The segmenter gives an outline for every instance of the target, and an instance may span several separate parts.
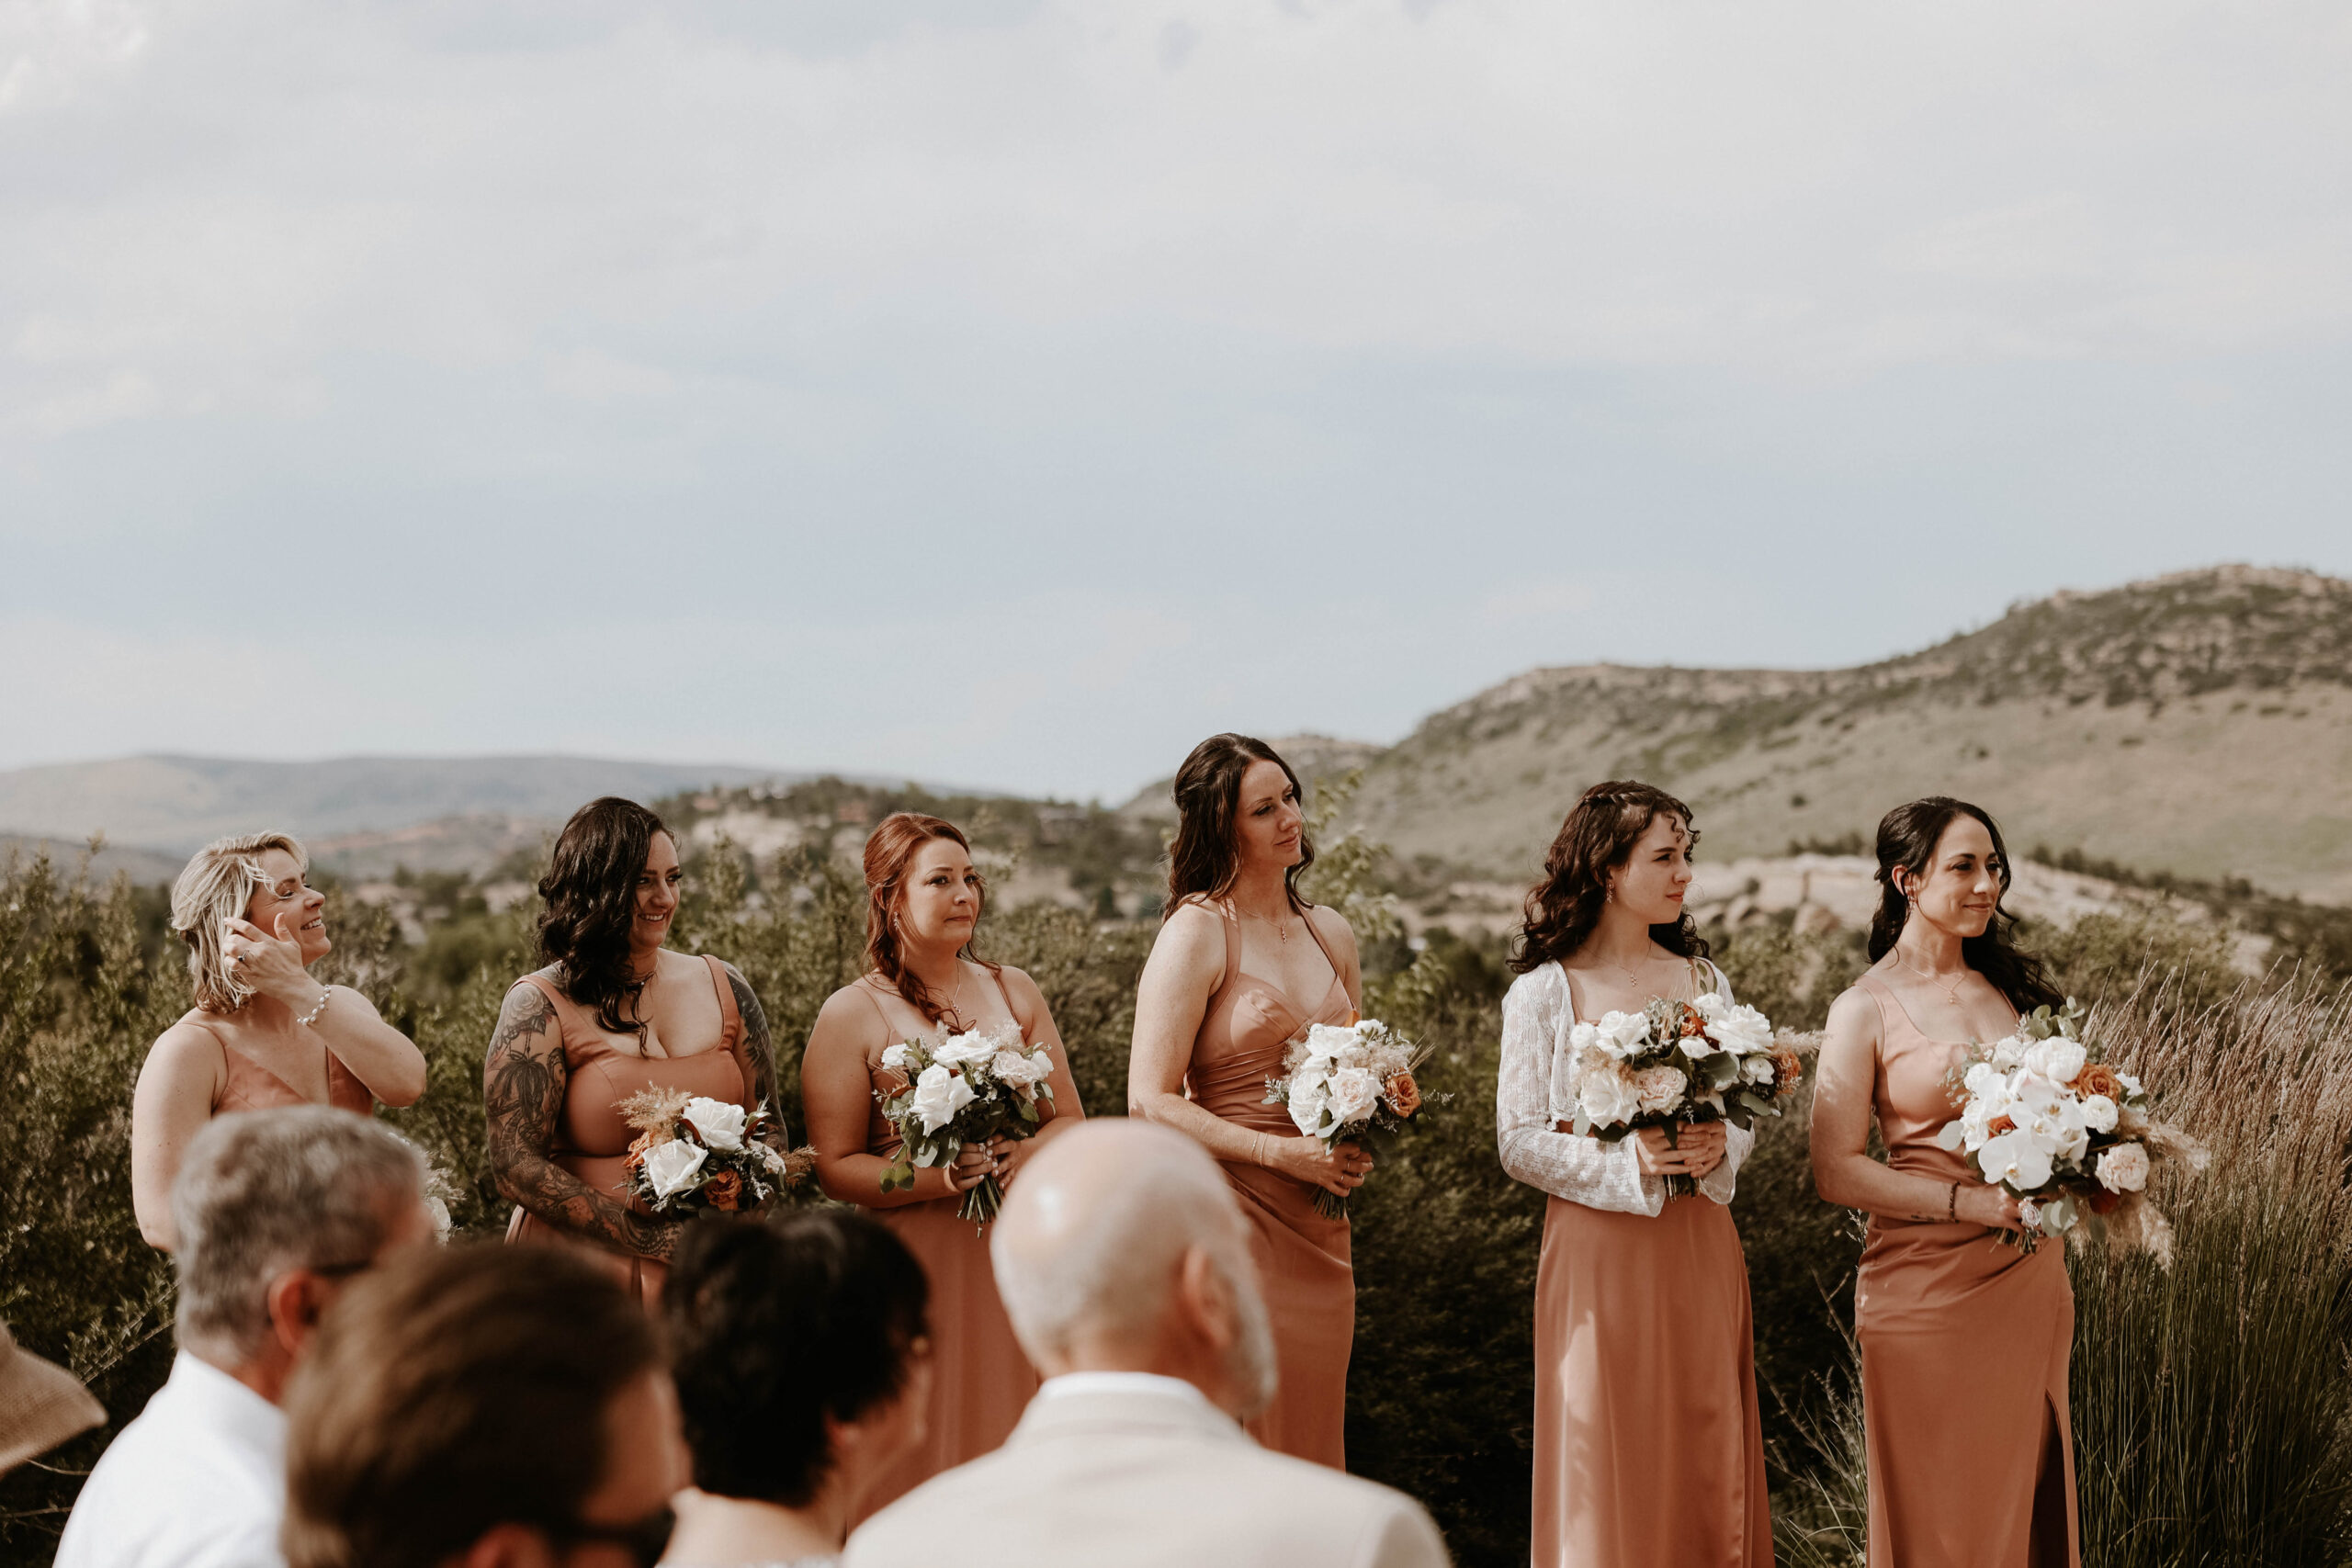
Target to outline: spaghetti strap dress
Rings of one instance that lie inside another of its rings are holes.
[[[1686,1563],[1769,1568],[1773,1559],[1767,1477],[1754,1368],[1751,1302],[1743,1248],[1729,1206],[1738,1163],[1753,1139],[1729,1128],[1725,1158],[1694,1193],[1668,1199],[1659,1178],[1642,1176],[1632,1140],[1608,1145],[1579,1134],[1555,1113],[1549,1080],[1578,1012],[1572,981],[1556,964],[1525,976],[1506,1001],[1505,1056],[1497,1102],[1506,1170],[1548,1192],[1534,1299],[1536,1386],[1530,1561],[1541,1568],[1679,1568]],[[1692,962],[1689,991],[1731,993],[1717,973]]]
[[[1869,1482],[1868,1562],[1871,1568],[2075,1568],[2080,1562],[2067,1381],[2075,1307],[2062,1246],[2050,1242],[2028,1257],[1980,1225],[1871,1216],[1857,1278],[1856,1325],[1861,1360]],[[1960,1154],[1939,1146],[1934,1134],[1957,1113],[1945,1076],[1965,1047],[1925,1037],[1883,979],[1867,974],[1857,984],[1877,1004],[1883,1023],[1872,1103],[1891,1168],[1944,1183],[1980,1180]]]
[[[986,1238],[970,1221],[958,1218],[962,1195],[870,1211],[876,1219],[891,1229],[922,1264],[929,1280],[933,1372],[926,1434],[922,1442],[876,1482],[859,1504],[859,1522],[926,1479],[1002,1446],[1042,1382],[1018,1343],[997,1290]],[[938,1034],[940,1027],[923,1020],[895,990],[883,990],[869,976],[856,983],[882,1016],[890,1043]],[[896,1157],[901,1142],[876,1101],[868,1122],[867,1152],[888,1159]],[[867,1062],[869,1076],[878,1092],[904,1081],[881,1065],[879,1050]],[[994,976],[1008,1018],[1018,1019],[1001,976]],[[1048,1107],[1048,1120],[1069,1108]]]
[[[213,1115],[246,1111],[316,1104],[270,1068],[230,1044],[216,1030],[211,1032],[224,1053],[226,1077],[212,1109]],[[368,1087],[329,1049],[322,1045],[325,1059],[328,1106],[365,1116],[373,1114],[376,1100]],[[198,1016],[193,1020],[203,1027],[204,1021]]]
[[[1247,1427],[1262,1447],[1344,1470],[1346,1384],[1353,1336],[1355,1295],[1349,1221],[1317,1213],[1313,1187],[1252,1163],[1220,1161],[1250,1222],[1253,1249],[1275,1342],[1279,1382],[1272,1404]],[[1193,1044],[1185,1077],[1187,1095],[1204,1109],[1243,1128],[1286,1138],[1299,1135],[1283,1106],[1265,1102],[1267,1078],[1282,1077],[1287,1047],[1315,1023],[1345,1026],[1356,1016],[1329,951],[1310,916],[1306,927],[1333,969],[1332,983],[1312,1008],[1302,1008],[1277,985],[1239,970],[1239,932],[1230,910],[1211,905],[1225,925],[1225,966]]]
[[[552,1006],[569,1077],[549,1158],[585,1184],[611,1197],[625,1195],[627,1151],[639,1133],[622,1119],[619,1103],[648,1089],[678,1089],[753,1109],[754,1067],[744,1056],[744,1029],[724,968],[717,958],[706,956],[722,1017],[721,1042],[712,1048],[681,1056],[645,1055],[623,1049],[546,976],[534,974],[516,983],[538,988]],[[574,1246],[590,1254],[649,1309],[658,1299],[667,1265],[613,1247],[547,1222],[518,1204],[505,1236],[510,1243],[552,1243]]]

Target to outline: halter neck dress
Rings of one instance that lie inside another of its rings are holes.
[[[1263,1447],[1344,1470],[1346,1384],[1355,1320],[1350,1222],[1317,1213],[1314,1188],[1252,1163],[1220,1161],[1250,1224],[1253,1250],[1275,1340],[1280,1382],[1271,1406],[1247,1427]],[[1225,966],[1195,1040],[1184,1079],[1189,1098],[1212,1113],[1246,1129],[1288,1138],[1299,1135],[1283,1106],[1265,1103],[1266,1079],[1282,1077],[1286,1048],[1314,1024],[1346,1025],[1355,1017],[1337,964],[1310,914],[1304,923],[1334,972],[1329,987],[1310,1008],[1303,1008],[1278,985],[1240,970],[1238,925],[1229,909],[1206,904],[1220,916],[1225,934]]]
[[[548,977],[536,973],[517,982],[538,989],[552,1007],[569,1077],[549,1159],[600,1192],[617,1199],[626,1192],[626,1155],[638,1132],[622,1119],[619,1103],[648,1089],[676,1089],[754,1109],[755,1070],[743,1055],[744,1029],[724,969],[718,958],[705,956],[720,1010],[723,1029],[718,1045],[684,1055],[641,1055],[616,1043],[634,1037],[610,1035]],[[562,1243],[587,1250],[649,1308],[658,1298],[668,1265],[613,1247],[546,1221],[517,1204],[506,1233],[508,1242]],[[649,1033],[648,1045],[662,1049]]]
[[[997,1290],[986,1236],[956,1213],[964,1199],[960,1195],[871,1211],[915,1256],[928,1277],[933,1371],[927,1430],[923,1442],[876,1482],[859,1505],[859,1522],[926,1479],[1003,1446],[1042,1382],[1018,1343]],[[942,1027],[924,1019],[894,990],[884,991],[868,976],[854,983],[882,1017],[889,1043],[939,1036]],[[894,1159],[901,1144],[895,1129],[882,1115],[877,1100],[869,1117],[867,1153]],[[902,1081],[879,1062],[884,1046],[868,1058],[868,1074],[877,1092]],[[997,990],[1009,1018],[1019,1020],[1001,975],[995,975]],[[1049,1121],[1076,1108],[1041,1106]]]
[[[1869,1484],[1868,1561],[1871,1568],[2075,1568],[2080,1559],[2067,1378],[2075,1308],[2061,1243],[2046,1242],[2028,1257],[1979,1225],[1872,1215],[1857,1278],[1856,1321],[1862,1371]],[[1891,1168],[1944,1183],[1981,1181],[1959,1153],[1939,1147],[1934,1135],[1957,1114],[1945,1073],[1966,1047],[1926,1037],[1883,979],[1867,973],[1857,986],[1876,1003],[1883,1022],[1872,1102]]]
[[[1728,1203],[1703,1191],[1664,1200],[1655,1213],[1595,1207],[1552,1192],[1547,1199],[1533,1308],[1537,1382],[1530,1561],[1543,1568],[1681,1568],[1685,1563],[1767,1568],[1774,1562],[1764,1451],[1753,1362],[1752,1306],[1743,1248]],[[1688,994],[1731,993],[1717,973],[1690,962]],[[1561,967],[1558,989],[1568,1025],[1579,1021],[1573,981]],[[1634,1151],[1622,1143],[1611,1154],[1625,1164]],[[1573,1123],[1561,1121],[1552,1131],[1575,1137]]]

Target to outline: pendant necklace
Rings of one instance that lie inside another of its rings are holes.
[[[1933,987],[1943,990],[1948,1005],[1958,1008],[1957,992],[1969,972],[1964,964],[1947,988],[1932,972],[1917,964],[1898,947],[1895,952],[1899,962],[1927,981]]]

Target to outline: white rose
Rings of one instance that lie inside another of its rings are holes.
[[[1963,1082],[1966,1089],[1972,1096],[1985,1096],[2004,1077],[2001,1071],[1989,1062],[1980,1061],[1971,1065],[1964,1075]]]
[[[2020,1064],[2029,1070],[2059,1085],[2071,1084],[2080,1073],[2087,1059],[2085,1048],[2077,1042],[2060,1036],[2053,1036],[2035,1043],[2023,1052]]]
[[[1995,1042],[1991,1049],[1991,1062],[1996,1067],[2005,1071],[2015,1068],[2019,1065],[2028,1043],[2022,1037],[2012,1035]]]
[[[1330,1081],[1330,1110],[1336,1122],[1341,1124],[1355,1122],[1370,1114],[1377,1101],[1381,1088],[1379,1081],[1368,1071],[1359,1067],[1343,1067],[1333,1075]]]
[[[972,1032],[949,1036],[932,1051],[933,1062],[951,1066],[961,1066],[991,1060],[1001,1046],[993,1036]]]
[[[1024,1054],[1016,1050],[1001,1052],[996,1061],[996,1073],[1001,1081],[1023,1088],[1041,1083],[1050,1077],[1054,1067],[1051,1053],[1042,1046]]]
[[[1772,1028],[1769,1021],[1760,1011],[1745,1005],[1722,1005],[1720,998],[1713,998],[1719,1005],[1720,1016],[1708,1016],[1708,1032],[1722,1048],[1742,1056],[1770,1051],[1773,1043]]]
[[[1634,1054],[1647,1042],[1648,1021],[1646,1014],[1609,1011],[1598,1022],[1598,1043],[1613,1057],[1622,1060]]]
[[[2101,1134],[2110,1133],[2114,1130],[2120,1114],[2120,1109],[2114,1100],[2105,1095],[2091,1095],[2084,1098],[2080,1103],[2080,1114],[2085,1126],[2091,1132]]]
[[[2114,1192],[2136,1192],[2143,1189],[2150,1173],[2150,1161],[2144,1145],[2134,1143],[2117,1145],[2102,1152],[2097,1164],[2097,1177],[2103,1186]]]
[[[2034,1134],[2021,1129],[1987,1139],[1979,1151],[1979,1164],[1987,1182],[2007,1182],[2021,1190],[2031,1190],[2048,1183],[2052,1170],[2051,1151]]]
[[[935,1064],[922,1071],[914,1087],[912,1108],[921,1118],[925,1136],[933,1135],[976,1098],[973,1091],[962,1076],[951,1072],[946,1066]]]
[[[1741,1077],[1748,1085],[1759,1085],[1770,1082],[1776,1077],[1777,1066],[1770,1055],[1760,1054],[1746,1057],[1741,1066]]]
[[[2018,1205],[2020,1222],[2029,1228],[2039,1228],[2041,1222],[2041,1206],[2030,1199],[2021,1199]]]
[[[1305,1077],[1294,1077],[1289,1089],[1286,1104],[1289,1115],[1303,1135],[1317,1136],[1322,1129],[1324,1116],[1331,1100],[1329,1081],[1320,1075]]]
[[[2118,1070],[2116,1076],[2129,1099],[2137,1100],[2143,1097],[2144,1093],[2143,1083],[2138,1077],[2131,1074]]]
[[[1577,1021],[1572,1025],[1568,1038],[1569,1048],[1580,1056],[1586,1052],[1600,1047],[1600,1031],[1596,1025],[1587,1021]]]
[[[1690,1080],[1680,1070],[1669,1066],[1658,1065],[1641,1069],[1633,1075],[1634,1089],[1640,1108],[1646,1112],[1670,1110],[1679,1103]]]
[[[742,1148],[747,1114],[741,1106],[707,1097],[695,1097],[687,1101],[682,1113],[683,1119],[692,1125],[703,1144],[710,1149],[724,1152],[736,1152]]]
[[[1625,1122],[1639,1107],[1629,1073],[1612,1062],[1584,1074],[1578,1082],[1578,1106],[1588,1122],[1598,1126],[1612,1126]]]
[[[707,1156],[707,1149],[684,1140],[673,1140],[650,1147],[642,1156],[641,1166],[658,1198],[671,1198],[694,1187],[700,1169]]]
[[[916,1059],[914,1050],[907,1043],[898,1043],[888,1047],[881,1056],[882,1065],[887,1068],[904,1070],[911,1068]]]

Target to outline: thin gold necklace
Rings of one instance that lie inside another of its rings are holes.
[[[1970,972],[1964,962],[1947,988],[1933,972],[1920,967],[1898,946],[1894,950],[1899,964],[1926,980],[1931,987],[1944,990],[1948,1005],[1957,1008],[1957,991]]]
[[[1287,918],[1279,919],[1234,906],[1244,919],[1255,919],[1273,927],[1280,943],[1286,945],[1289,934]]]

